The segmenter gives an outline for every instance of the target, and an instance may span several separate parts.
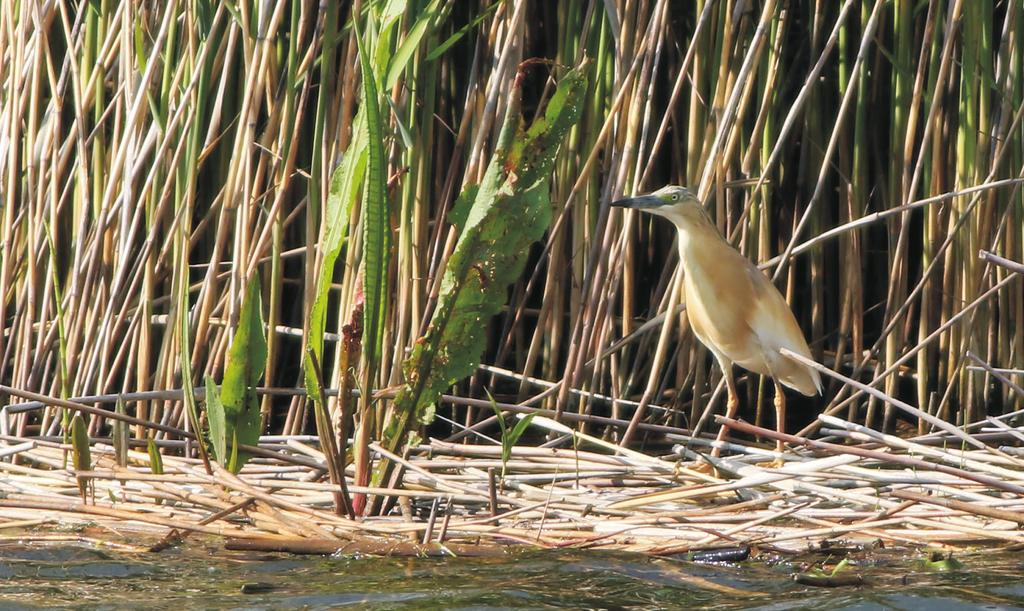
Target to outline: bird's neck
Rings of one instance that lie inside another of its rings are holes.
[[[703,213],[698,216],[688,216],[687,218],[673,219],[677,229],[679,255],[685,270],[692,257],[690,253],[697,249],[705,249],[721,245],[725,242],[717,228]]]

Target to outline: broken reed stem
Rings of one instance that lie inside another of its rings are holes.
[[[1003,510],[982,505],[933,496],[926,495],[903,490],[894,489],[888,492],[893,496],[915,502],[936,505],[968,513],[1016,523],[1024,526],[1024,513]]]
[[[716,422],[738,431],[804,446],[813,449],[836,454],[849,454],[869,458],[883,462],[890,462],[915,468],[933,470],[976,482],[983,485],[1017,494],[1024,495],[1024,486],[1007,482],[991,477],[943,465],[928,462],[911,457],[894,455],[852,446],[842,446],[798,436],[785,434],[721,416],[716,416]]]

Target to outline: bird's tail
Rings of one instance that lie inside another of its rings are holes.
[[[796,390],[806,396],[812,396],[821,394],[822,390],[822,383],[820,375],[818,371],[794,360],[789,358],[782,359],[785,363],[784,371],[777,373],[779,382],[786,386]]]

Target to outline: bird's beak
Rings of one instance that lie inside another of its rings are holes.
[[[643,195],[630,198],[621,199],[611,202],[610,206],[617,207],[630,208],[642,210],[648,210],[662,206],[664,203],[661,199],[653,195]]]

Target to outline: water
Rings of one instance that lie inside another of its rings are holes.
[[[152,554],[132,555],[67,544],[0,545],[0,609],[30,609],[56,607],[91,609],[317,609],[338,608],[409,609],[597,608],[612,609],[840,609],[1024,609],[1024,556],[1009,553],[960,556],[964,570],[944,573],[925,572],[915,558],[904,556],[861,558],[855,570],[867,579],[865,587],[815,588],[793,583],[790,575],[811,559],[772,562],[770,558],[725,565],[707,565],[602,552],[520,553],[499,559],[425,559],[331,558],[227,552],[214,543],[189,542],[185,547]]]

